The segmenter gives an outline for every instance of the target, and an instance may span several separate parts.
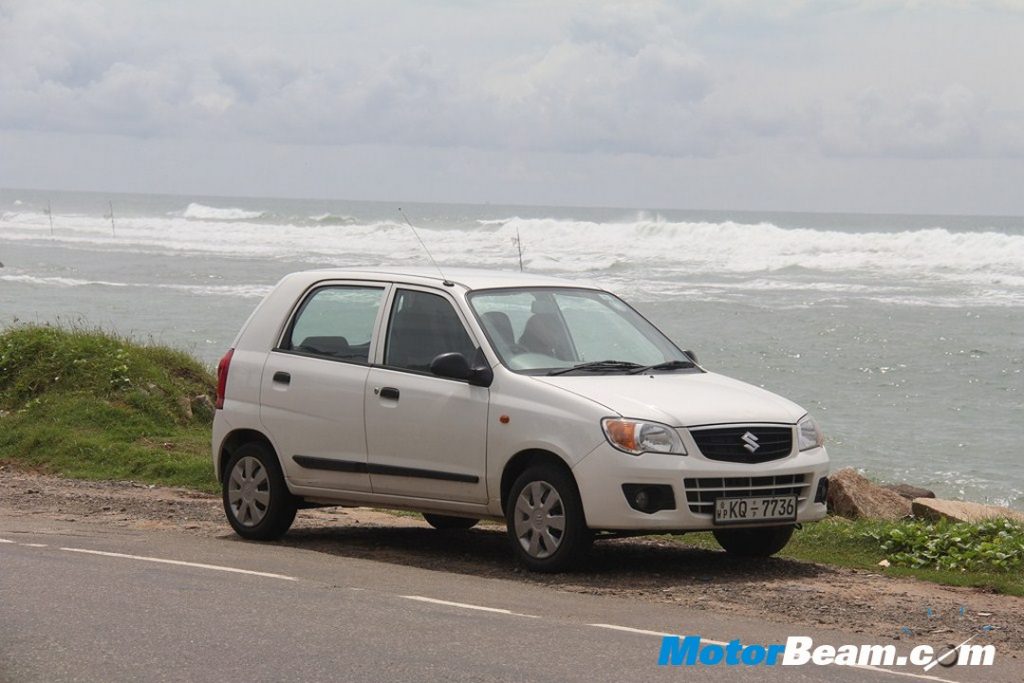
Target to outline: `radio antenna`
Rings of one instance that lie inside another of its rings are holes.
[[[407,225],[408,225],[427,255],[431,263],[441,276],[443,285],[450,287],[455,285],[445,275],[442,270],[433,257],[426,245],[409,219],[401,207],[397,208]]]

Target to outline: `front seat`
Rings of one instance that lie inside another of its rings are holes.
[[[518,343],[530,352],[547,355],[563,360],[571,360],[572,354],[570,345],[559,320],[553,313],[535,313],[529,318],[519,339]]]
[[[503,353],[510,351],[515,344],[515,337],[513,328],[509,316],[505,313],[501,311],[488,311],[482,314],[482,321],[486,330],[490,335],[496,346],[500,348]]]

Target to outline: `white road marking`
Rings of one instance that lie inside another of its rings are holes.
[[[910,677],[923,680],[934,681],[942,683],[957,683],[959,682],[941,678],[932,675],[920,674],[909,672],[898,671],[878,666],[854,664],[850,667],[864,669],[901,676]]]
[[[0,543],[11,544],[15,543],[15,542],[10,540],[4,539],[0,539]]]
[[[20,545],[27,547],[40,548],[48,547],[47,544],[37,543],[21,543]]]
[[[675,637],[679,635],[677,634],[653,631],[629,627],[610,624],[594,623],[596,624],[588,624],[589,626],[614,630],[645,635],[649,635],[659,637]],[[701,643],[713,644],[727,647],[728,643],[712,640],[701,637]]]
[[[248,570],[224,566],[190,562],[143,556],[75,548],[62,547],[60,550],[115,558],[135,560],[205,569],[264,577],[292,581],[298,581],[295,577],[272,573]]]
[[[412,595],[400,595],[399,597],[406,599],[423,602],[467,609],[516,616],[530,618],[540,618],[539,616],[519,613],[506,609],[498,608],[441,600],[422,596]]]
[[[959,683],[957,682],[930,675],[899,671],[877,666],[853,664],[848,666],[852,668],[865,669],[894,675],[910,677],[923,680],[936,681],[942,683]],[[679,634],[646,630],[610,624],[594,623],[589,626],[658,637],[677,637]],[[723,647],[729,644],[725,642],[710,640],[701,636],[701,643],[715,644]]]

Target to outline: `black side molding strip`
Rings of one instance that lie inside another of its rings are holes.
[[[309,456],[295,455],[292,459],[303,468],[358,473],[368,473],[368,467],[367,463],[352,461],[347,461]]]
[[[434,470],[358,462],[299,455],[294,455],[293,460],[303,468],[391,476],[413,477],[475,484],[479,482],[479,476]]]

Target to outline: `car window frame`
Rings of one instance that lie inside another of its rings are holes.
[[[379,369],[433,378],[441,380],[470,384],[468,380],[440,376],[428,371],[414,370],[385,364],[386,346],[396,300],[400,290],[417,291],[442,297],[452,306],[470,341],[474,346],[478,353],[482,352],[489,365],[490,363],[487,353],[456,298],[448,291],[434,287],[394,281],[386,301],[386,314],[381,317],[376,355],[372,367]],[[473,365],[474,358],[467,358],[468,364]]]
[[[271,352],[285,354],[307,358],[366,367],[372,367],[380,337],[382,316],[389,302],[393,284],[385,281],[361,280],[323,280],[314,283],[307,287],[296,300],[291,309],[284,325]],[[319,291],[331,288],[357,288],[381,290],[381,298],[373,325],[366,361],[334,357],[307,352],[284,347],[284,343],[290,343],[294,327],[306,306]]]

